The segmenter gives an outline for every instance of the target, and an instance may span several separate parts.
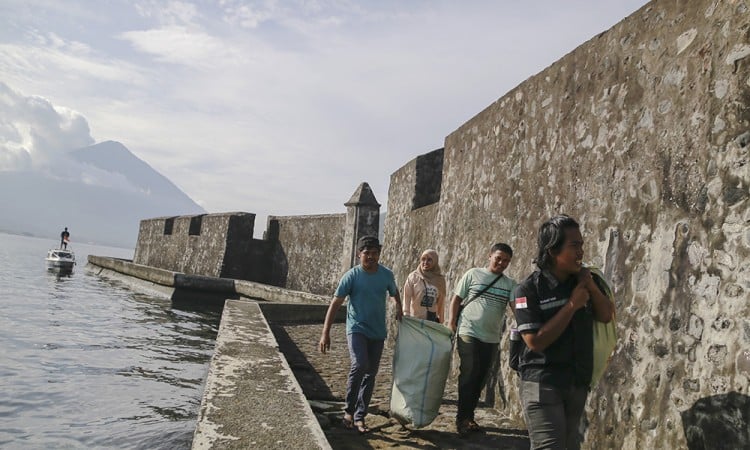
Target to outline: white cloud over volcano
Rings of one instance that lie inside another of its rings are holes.
[[[14,90],[4,83],[0,81],[0,171],[23,170],[43,170],[58,163],[68,150],[84,147],[94,143],[86,118],[76,111],[60,106],[55,106],[46,99],[38,96],[26,96]]]

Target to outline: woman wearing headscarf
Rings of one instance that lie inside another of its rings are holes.
[[[403,310],[404,315],[430,320],[435,322],[442,323],[444,318],[444,307],[446,292],[446,282],[439,265],[439,258],[436,250],[428,249],[421,254],[418,267],[407,276],[403,291],[404,295]]]

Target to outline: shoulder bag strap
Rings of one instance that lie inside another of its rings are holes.
[[[479,293],[466,299],[461,302],[461,307],[464,308],[470,303],[481,296],[482,295],[498,281],[503,275],[504,274],[500,274],[489,284],[482,289]]]

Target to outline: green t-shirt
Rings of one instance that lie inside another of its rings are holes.
[[[507,276],[503,275],[497,282],[478,298],[471,301],[461,312],[458,328],[458,334],[474,337],[485,343],[499,343],[503,323],[508,302],[514,300],[514,290],[517,283]],[[462,276],[453,293],[464,299],[472,298],[494,280],[498,276],[485,268],[472,268]]]

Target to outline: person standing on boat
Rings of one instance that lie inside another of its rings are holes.
[[[62,231],[60,235],[61,237],[61,241],[60,248],[62,249],[66,249],[70,234],[69,233],[67,227],[65,227],[63,231]]]

